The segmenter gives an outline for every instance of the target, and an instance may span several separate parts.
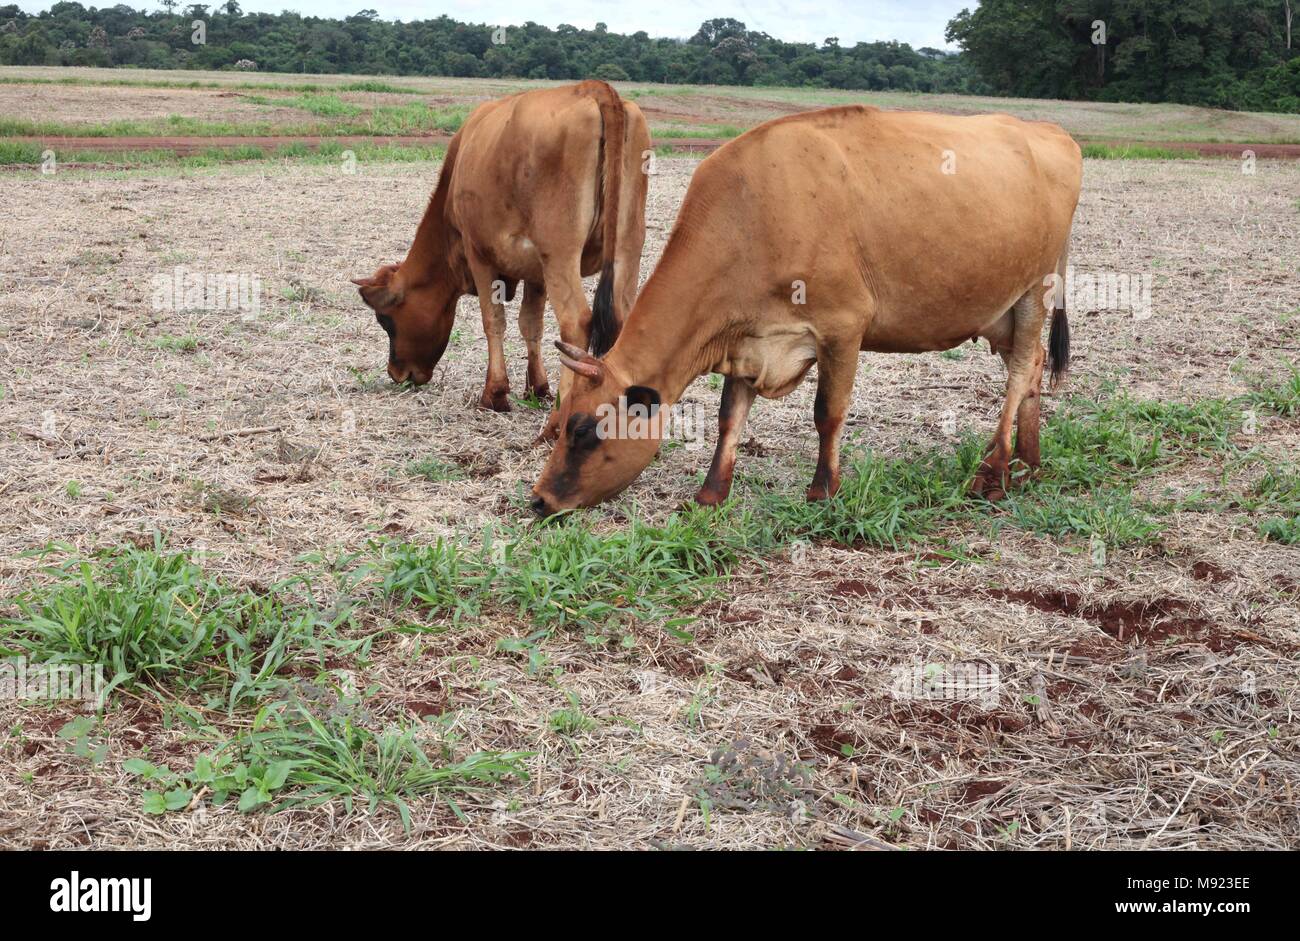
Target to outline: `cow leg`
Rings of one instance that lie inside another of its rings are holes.
[[[484,331],[488,346],[488,365],[486,382],[479,401],[479,407],[507,413],[511,408],[509,401],[509,382],[504,358],[505,311],[504,303],[495,302],[494,295],[499,295],[493,270],[471,257],[469,263],[479,300]]]
[[[625,321],[636,299],[645,235],[645,210],[649,181],[648,171],[650,167],[646,154],[650,149],[651,141],[644,118],[638,114],[635,105],[629,108],[624,104],[628,113],[628,136],[624,152],[623,188],[620,198],[620,221],[617,247],[615,288],[620,318]]]
[[[732,483],[737,446],[756,393],[754,385],[745,379],[727,375],[724,384],[719,413],[718,441],[712,463],[704,483],[695,498],[697,503],[708,506],[719,505],[728,497]]]
[[[569,263],[557,271],[555,267],[544,264],[545,292],[550,299],[558,320],[561,340],[587,350],[590,337],[592,314],[584,293],[579,265],[579,253],[575,252]],[[538,440],[554,440],[558,435],[559,410],[561,403],[568,397],[574,378],[572,370],[563,369],[560,376],[559,395]]]
[[[840,488],[840,438],[844,420],[850,401],[856,373],[858,348],[856,344],[840,344],[834,348],[823,350],[818,357],[818,385],[814,408],[814,423],[819,436],[819,453],[817,466],[806,497],[810,502],[833,498]]]
[[[1033,476],[1041,465],[1039,429],[1042,377],[1045,360],[1045,351],[1039,346],[1033,373],[1016,415],[1016,430],[1013,463],[1017,463],[1027,472],[1018,477],[1013,476],[1013,483],[1021,483]],[[1003,354],[1003,359],[1010,370],[1010,354]]]
[[[550,397],[549,383],[541,351],[541,343],[546,297],[544,288],[540,285],[525,283],[518,319],[521,334],[527,349],[527,367],[526,390],[537,399],[545,399]]]
[[[1041,377],[1041,333],[1046,315],[1040,290],[1032,289],[1019,299],[1013,307],[1014,324],[1010,353],[1005,356],[1008,370],[1007,391],[994,438],[970,487],[971,494],[996,502],[1004,498],[1008,484],[1010,459],[1012,454],[1012,426],[1036,376]],[[1034,415],[1033,426],[1035,431],[1034,442],[1036,451],[1037,405],[1030,405]]]

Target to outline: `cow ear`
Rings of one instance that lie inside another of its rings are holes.
[[[368,305],[377,310],[393,306],[401,302],[402,291],[393,284],[393,276],[397,269],[398,265],[384,265],[371,278],[351,279],[359,288],[362,299]]]
[[[358,278],[350,279],[352,283],[360,287],[374,287],[388,284],[394,274],[400,267],[396,264],[389,263],[381,266],[372,277],[364,278]]]
[[[654,388],[638,385],[633,385],[626,388],[624,395],[628,405],[640,405],[650,411],[658,407],[661,403],[660,393]]]

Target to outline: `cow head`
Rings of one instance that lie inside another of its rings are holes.
[[[532,509],[542,517],[566,509],[592,506],[623,491],[654,458],[662,439],[660,392],[650,387],[626,384],[607,363],[570,344],[557,341],[562,363],[576,374],[570,392],[561,404],[559,437],[533,490]]]
[[[460,293],[442,278],[415,284],[410,282],[400,265],[389,264],[380,267],[373,277],[352,280],[358,287],[363,301],[375,311],[376,320],[389,337],[388,373],[394,382],[411,381],[418,386],[428,382],[447,345],[454,321],[456,302]]]

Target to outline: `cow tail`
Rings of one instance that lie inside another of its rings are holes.
[[[1070,358],[1070,333],[1066,308],[1068,261],[1070,235],[1068,235],[1057,266],[1058,285],[1054,295],[1055,300],[1049,335],[1048,349],[1049,353],[1050,385],[1052,389],[1057,388],[1067,375]]]
[[[601,172],[603,217],[602,222],[602,267],[593,305],[593,314],[590,338],[590,351],[600,357],[611,348],[621,329],[624,312],[616,309],[615,288],[615,264],[620,213],[620,196],[622,184],[624,146],[626,131],[626,116],[623,103],[615,90],[605,82],[591,81],[590,85],[599,107],[602,121],[602,148],[603,164]]]

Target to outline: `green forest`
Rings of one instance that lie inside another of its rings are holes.
[[[238,69],[268,72],[384,74],[511,78],[635,80],[641,82],[917,91],[1109,101],[1174,102],[1244,110],[1300,112],[1300,55],[1291,38],[1292,15],[1300,0],[983,0],[948,23],[947,37],[959,53],[887,41],[844,45],[834,36],[818,44],[787,42],[728,18],[709,19],[689,38],[655,38],[642,31],[628,35],[566,26],[471,24],[444,17],[403,23],[383,20],[371,9],[340,20],[297,15],[244,12],[236,0],[213,6],[164,0],[156,10],[138,10],[124,3],[101,9],[63,1],[33,16],[12,5],[0,6],[0,64],[179,69]]]

